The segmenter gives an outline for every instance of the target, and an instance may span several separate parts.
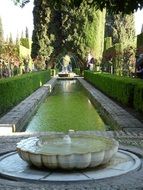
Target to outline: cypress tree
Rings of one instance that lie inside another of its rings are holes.
[[[20,40],[20,45],[21,45],[29,49],[30,48],[29,39],[29,32],[27,26],[25,30],[25,35],[22,33],[24,32],[22,32]],[[24,36],[25,36],[25,37],[24,38]]]
[[[2,20],[0,16],[0,53],[2,53],[2,48],[4,41],[3,31]]]
[[[16,45],[19,45],[19,41],[20,41],[18,32],[17,34],[16,39]]]
[[[63,14],[63,25],[64,47],[71,50],[83,60],[85,60],[88,51],[90,50],[94,56],[98,59],[102,55],[103,47],[104,28],[105,16],[105,11],[103,12],[96,10],[96,6],[91,6],[86,3],[86,1],[85,1],[79,6],[81,7],[70,9],[70,7],[63,9],[65,10]]]
[[[12,33],[10,31],[9,40],[9,44],[13,44],[13,40]]]
[[[85,61],[89,49],[97,59],[101,57],[103,49],[104,24],[105,22],[105,11],[101,12],[95,8],[97,7],[88,5],[86,1],[81,4],[79,8],[71,7],[70,4],[70,0],[64,1],[66,0],[61,0],[60,2],[51,0],[48,1],[44,0],[34,0],[34,8],[33,12],[34,16],[34,29],[32,38],[33,42],[32,47],[32,57],[34,58],[40,55],[51,58],[56,56],[61,53],[69,51],[76,55],[83,61]]]
[[[129,76],[135,69],[135,45],[136,47],[135,40],[135,26],[134,15],[132,14],[128,15],[124,14],[124,15],[120,13],[121,14],[112,15],[112,16],[108,14],[106,18],[105,36],[107,37],[108,36],[112,37],[113,44],[116,46],[117,43],[118,49],[121,47],[123,48],[119,51],[117,51],[121,53],[116,54],[116,59],[118,59],[118,64],[116,64],[115,73],[117,74]]]
[[[34,29],[32,37],[32,42],[33,40],[32,47],[32,57],[34,58],[40,55],[48,57],[55,51],[61,49],[61,19],[60,4],[58,3],[56,3],[52,0],[47,0],[49,1],[43,0],[35,0],[34,3],[33,16],[34,14]]]
[[[117,43],[121,43],[125,46],[131,44],[129,45],[135,44],[135,24],[134,15],[132,14],[129,15],[125,14],[124,15],[120,13],[120,14],[113,15],[109,15],[107,12],[106,19],[105,36],[106,37],[112,37],[113,44]]]
[[[25,36],[28,40],[29,38],[29,32],[28,27],[26,27],[25,32]]]

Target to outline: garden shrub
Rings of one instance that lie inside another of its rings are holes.
[[[89,71],[85,71],[84,74],[85,79],[88,81],[108,96],[119,102],[124,105],[131,107],[134,107],[136,110],[143,111],[143,83],[141,79],[137,79],[126,77],[122,77],[106,73],[94,73]]]
[[[143,82],[135,86],[134,93],[134,102],[133,103],[136,110],[139,111],[143,112]]]
[[[47,71],[35,72],[9,78],[3,79],[0,80],[0,115],[4,114],[5,113],[14,106],[16,105],[28,96],[42,85],[47,82],[50,78],[50,70]]]
[[[80,76],[82,76],[82,72],[81,72],[80,68],[76,68],[74,69],[74,73],[75,73]]]

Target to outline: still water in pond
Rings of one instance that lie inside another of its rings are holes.
[[[48,96],[44,103],[42,103],[34,117],[32,119],[27,126],[26,131],[30,132],[41,131],[49,131],[66,132],[71,129],[76,130],[74,131],[93,130],[105,130],[106,127],[105,124],[99,115],[97,111],[93,105],[91,103],[84,89],[77,80],[59,80],[53,90],[50,96]]]

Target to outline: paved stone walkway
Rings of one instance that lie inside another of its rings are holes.
[[[16,181],[0,178],[0,190],[139,190],[143,189],[143,168],[142,166],[138,171],[134,171],[127,174],[116,177],[105,179],[82,182],[83,181],[75,182],[59,182],[55,183],[49,182],[44,183],[36,182]],[[128,113],[120,107],[119,107],[112,101],[105,96],[100,92],[93,88],[90,84],[86,83],[83,79],[79,79],[82,83],[84,85],[89,89],[89,94],[96,97],[96,102],[103,105],[104,109],[101,108],[101,112],[104,110],[106,114],[113,113],[112,116],[115,120],[113,120],[113,124],[119,123],[119,125],[123,130],[114,131],[100,132],[96,131],[90,131],[86,133],[94,133],[97,135],[101,135],[105,136],[112,137],[118,140],[120,144],[120,148],[134,153],[139,156],[142,161],[143,157],[143,132],[142,123]],[[1,133],[0,140],[0,155],[16,150],[16,143],[20,141],[21,139],[26,138],[30,136],[41,135],[45,135],[45,133],[23,133],[25,132],[19,133],[18,132],[13,134],[3,135]],[[52,134],[47,132],[47,136],[48,135]],[[78,133],[83,133],[82,131]],[[123,123],[122,118],[124,121]],[[131,124],[134,123],[135,125]]]

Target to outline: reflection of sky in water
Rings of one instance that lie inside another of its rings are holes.
[[[93,106],[87,96],[84,89],[83,88],[79,83],[78,81],[74,80],[59,80],[53,91],[50,96],[47,97],[46,102],[42,103],[40,107],[35,115],[29,123],[27,127],[27,131],[62,131],[66,132],[70,129],[77,130],[105,130],[105,125],[99,115],[97,111]]]
[[[61,84],[63,92],[71,92],[72,90],[72,85],[76,83],[76,81],[74,80],[70,80],[72,81],[66,81]]]

